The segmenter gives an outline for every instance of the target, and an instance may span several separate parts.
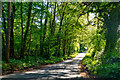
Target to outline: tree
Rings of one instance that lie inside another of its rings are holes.
[[[58,7],[60,18],[60,25],[59,30],[58,34],[59,32],[58,39],[58,49],[56,50],[58,50],[57,54],[59,57],[60,53],[61,40],[60,35],[61,37],[61,29],[64,17],[65,13],[65,9],[67,5],[67,2],[64,6],[64,2],[62,5],[63,12],[61,13],[59,9],[59,5]],[[62,14],[62,15],[61,16],[61,14]]]
[[[30,25],[30,20],[32,7],[32,2],[30,2],[29,5],[28,14],[28,18],[27,22],[26,29],[24,36],[23,42],[24,44],[23,45],[23,49],[22,58],[24,58],[24,54],[26,46],[26,41],[28,33],[28,32]]]
[[[22,6],[22,1],[21,4],[21,30],[22,28],[21,35],[21,51],[20,56],[22,59],[23,55],[23,17],[22,13],[23,15]]]
[[[109,14],[109,16],[105,15],[104,20],[105,18],[104,22],[105,21],[104,23],[107,29],[106,36],[106,40],[105,53],[108,53],[115,50],[115,48],[117,41],[119,37],[118,36],[118,31],[117,33],[118,29],[119,21],[120,20],[118,16],[119,16],[119,10],[118,6],[119,7],[117,2],[116,7],[117,8],[113,9],[112,10]]]
[[[56,8],[56,3],[55,1],[54,8],[54,13],[52,23],[51,34],[54,35],[55,29],[55,20]]]
[[[44,8],[43,3],[42,1],[41,13],[40,20],[41,18],[40,23],[40,29],[41,27],[40,31],[41,35],[40,36],[40,54],[43,55],[43,26],[42,22],[43,18],[43,13],[44,15],[43,10],[44,9],[43,6]]]
[[[14,57],[14,31],[13,33],[14,24],[15,12],[15,3],[13,3],[12,9],[13,9],[11,17],[11,27],[10,40],[10,56],[11,58]]]
[[[11,2],[8,2],[8,27],[7,32],[8,30],[7,35],[8,33],[7,40],[7,51],[6,60],[9,64],[9,60],[10,48],[10,32],[11,20],[11,16],[10,18],[11,14]]]
[[[2,55],[2,44],[3,46],[2,41],[3,35],[0,35],[0,47],[1,45],[0,49],[1,53],[0,51],[1,55]],[[2,19],[2,14],[1,16],[2,10],[2,2],[0,0],[0,19]],[[0,61],[2,61],[2,56],[0,57]],[[1,31],[0,34],[2,34]],[[1,21],[0,20],[0,22],[1,22]],[[0,25],[1,25],[1,24],[0,23]],[[5,46],[4,45],[4,47],[5,47]]]

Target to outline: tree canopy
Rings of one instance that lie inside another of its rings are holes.
[[[88,66],[90,65],[89,62],[92,61],[93,62],[98,61],[102,63],[103,62],[107,59],[108,60],[112,58],[116,59],[120,59],[119,45],[120,39],[120,32],[118,28],[120,24],[120,3],[118,2],[2,2],[2,58],[4,63],[3,66],[5,67],[6,62],[15,64],[16,61],[18,61],[20,66],[19,68],[23,66],[28,66],[23,62],[25,61],[32,65],[28,65],[30,66],[42,64],[41,59],[51,61],[55,59],[57,62],[57,58],[59,58],[60,60],[70,58],[70,56],[76,53],[77,52],[81,52],[85,50],[86,47],[87,49],[86,59],[85,57],[82,63]],[[29,61],[33,59],[33,63]],[[8,67],[9,69],[11,64],[9,64]],[[35,63],[37,64],[32,64]]]

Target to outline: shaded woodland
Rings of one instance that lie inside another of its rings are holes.
[[[65,60],[66,59],[74,57],[79,53],[85,51],[87,48],[87,53],[85,58],[84,58],[82,62],[91,73],[96,74],[103,77],[118,78],[120,74],[120,47],[120,32],[119,28],[120,22],[120,3],[118,2],[2,2],[2,61],[3,59],[2,64],[3,71],[10,70],[14,70],[23,69],[27,67],[28,68],[32,66],[38,66],[40,65],[53,63]]]

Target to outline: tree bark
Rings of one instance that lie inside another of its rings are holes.
[[[105,25],[107,30],[106,35],[106,44],[105,48],[104,53],[108,53],[114,51],[115,49],[115,45],[116,47],[117,39],[119,38],[118,35],[117,29],[118,31],[119,18],[118,19],[119,12],[117,11],[119,11],[117,7],[111,11],[110,16],[106,16],[104,19],[105,21]]]
[[[45,38],[46,33],[47,25],[46,27],[48,19],[47,13],[46,11],[45,20],[44,29],[43,34],[44,32],[43,40],[44,42]],[[48,1],[47,3],[47,11],[48,9]]]
[[[13,33],[14,23],[15,11],[15,3],[14,2],[12,8],[13,6],[13,11],[11,17],[12,15],[11,22],[11,32],[10,37],[11,35],[10,40],[10,57],[12,58],[16,57],[14,55],[14,31]]]
[[[43,35],[42,37],[43,31],[43,27],[42,23],[43,13],[43,3],[42,1],[41,13],[41,18],[40,25],[41,23],[40,27],[41,25],[40,33],[41,31],[40,38],[40,54],[43,55]]]
[[[45,20],[43,32],[43,42],[45,42],[46,33],[47,29],[47,25],[48,17],[48,11],[47,13],[48,9],[48,6],[49,2],[47,2],[47,6],[45,14]],[[49,54],[48,49],[50,49],[45,47],[45,52],[46,50],[45,55],[48,55],[48,60],[49,58]],[[46,44],[46,46],[47,46],[47,45]]]
[[[0,18],[2,18],[2,1],[0,1]]]
[[[7,43],[7,54],[6,59],[7,63],[9,63],[9,59],[10,49],[10,31],[11,21],[10,23],[11,17],[10,19],[11,11],[11,2],[8,2],[8,30]]]
[[[29,12],[28,10],[28,16],[27,25],[24,37],[23,42],[23,52],[21,56],[23,58],[24,58],[24,54],[26,46],[26,41],[28,33],[28,32],[30,25],[30,20],[32,7],[32,2],[30,2],[29,5],[29,10],[28,8]]]
[[[55,1],[54,12],[52,23],[52,27],[51,34],[53,35],[55,31],[55,19],[56,7],[56,3]]]
[[[31,40],[32,28],[33,25],[32,24],[33,24],[34,16],[33,16],[31,24],[30,30],[30,34],[29,45],[29,54],[30,52]]]
[[[2,56],[4,60],[6,60],[6,56],[7,46],[6,47],[7,43],[7,34],[6,23],[6,19],[4,15],[5,13],[4,12],[4,8],[2,8],[2,12],[3,22],[2,26],[3,24],[3,29],[4,33],[2,33],[2,45],[3,43],[2,52]]]
[[[63,55],[64,57],[67,53],[67,42],[68,42],[66,38],[67,36],[67,26],[64,28],[66,28],[65,33],[64,37],[65,35],[65,39],[63,39]]]
[[[58,33],[59,33],[58,38],[58,45],[57,52],[58,50],[57,54],[59,57],[60,53],[61,40],[60,35],[61,37],[61,28],[63,21],[65,12],[64,10],[61,17],[60,15],[61,20],[60,18],[60,27]],[[67,4],[66,2],[65,8],[63,3],[62,5],[62,9],[66,10],[65,9]],[[59,14],[60,14],[60,10],[58,9],[59,10]],[[64,53],[64,50],[63,51]]]
[[[22,56],[23,50],[23,18],[22,13],[23,15],[22,6],[22,1],[21,4],[21,30],[22,28],[21,35],[21,49],[20,58],[24,57]]]
[[[52,22],[51,24],[52,20],[52,2],[51,2],[50,6],[51,12],[51,16],[50,14],[51,18],[50,16],[50,22],[49,33],[49,37],[50,37],[52,30]]]

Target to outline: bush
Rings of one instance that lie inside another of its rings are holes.
[[[61,55],[61,57],[57,57],[51,56],[49,60],[46,60],[46,59],[39,56],[37,57],[30,56],[26,57],[23,59],[18,60],[14,59],[10,59],[10,62],[7,64],[6,62],[2,61],[2,67],[3,71],[12,69],[13,70],[17,70],[31,67],[36,66],[38,66],[46,64],[52,64],[57,62],[64,61],[66,59],[76,57],[74,56],[78,55],[78,53],[74,53],[69,56],[62,57]]]
[[[114,63],[112,64],[102,64],[96,67],[97,69],[98,75],[106,78],[118,78],[119,77],[120,79],[119,75],[120,75],[119,71],[120,73],[120,65],[119,67],[120,63]]]
[[[118,78],[119,80],[120,76],[119,78],[120,72],[119,74],[120,70],[120,66],[119,59],[114,57],[108,57],[110,58],[106,57],[103,59],[102,58],[102,62],[100,59],[95,60],[95,59],[88,57],[90,56],[84,56],[86,57],[82,60],[82,64],[85,65],[86,65],[87,69],[93,74],[96,74],[104,78]]]
[[[3,61],[2,64],[2,69],[5,70],[9,70],[11,68],[10,65],[11,64],[8,64]]]
[[[82,64],[85,65],[90,64],[92,61],[92,59],[87,56],[82,60]]]

